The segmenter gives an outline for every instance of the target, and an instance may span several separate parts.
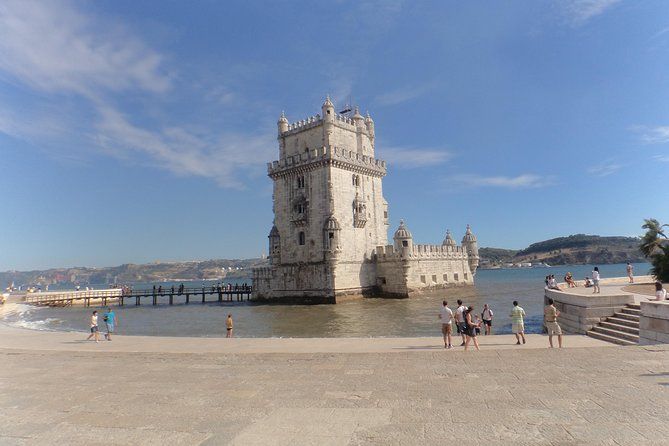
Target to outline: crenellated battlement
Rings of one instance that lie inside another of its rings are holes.
[[[467,259],[468,257],[466,252],[462,246],[429,245],[427,244],[416,244],[409,248],[409,257],[418,259],[423,258],[446,259]],[[388,260],[392,260],[401,258],[403,250],[396,249],[394,245],[377,246],[374,253],[379,261]]]
[[[285,157],[267,164],[268,174],[271,177],[302,166],[306,166],[312,163],[325,162],[338,162],[347,164],[359,168],[368,170],[370,174],[385,175],[386,171],[386,162],[379,159],[361,154],[355,151],[340,147],[332,146],[309,149],[307,152]]]
[[[296,121],[288,125],[286,131],[281,133],[281,135],[288,135],[301,132],[302,131],[319,126],[323,121],[319,113],[315,115],[302,120]]]
[[[270,267],[257,267],[252,270],[253,275],[253,279],[271,279],[272,277],[272,268]]]

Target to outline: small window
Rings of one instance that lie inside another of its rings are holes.
[[[408,247],[408,241],[404,240],[402,242],[402,246],[404,247]]]
[[[386,211],[384,211],[384,219],[388,219],[388,212]]]
[[[378,278],[381,284],[384,285],[387,283],[385,277],[380,277]]]
[[[332,113],[331,112],[330,110],[327,110],[327,113],[328,115]]]
[[[443,274],[443,280],[444,282],[448,282],[448,276],[447,274]]]
[[[437,275],[432,275],[432,281],[433,283],[437,283]]]
[[[458,282],[459,278],[459,277],[458,273],[454,273],[454,281],[457,282]]]
[[[426,277],[425,275],[421,275],[420,278],[420,280],[422,284],[426,284]]]
[[[299,241],[299,245],[305,245],[305,233],[303,232],[299,232],[298,241]]]
[[[305,186],[305,180],[304,176],[299,176],[297,179],[297,187],[300,188],[304,188]]]
[[[468,280],[468,274],[466,273],[464,273],[464,279],[465,281]]]

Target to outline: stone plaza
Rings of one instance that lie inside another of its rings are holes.
[[[111,342],[85,342],[83,333],[43,333],[0,326],[0,445],[89,445],[99,443],[110,445],[370,445],[445,444],[465,441],[493,445],[669,445],[669,345],[619,347],[580,335],[566,336],[564,349],[548,349],[545,335],[528,335],[528,345],[516,347],[511,335],[481,337],[482,351],[444,350],[440,338],[338,339],[226,339],[118,337]]]

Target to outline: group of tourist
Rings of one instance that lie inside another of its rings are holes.
[[[459,298],[455,314],[448,306],[448,302],[444,299],[439,316],[441,322],[445,349],[452,349],[452,327],[454,322],[458,333],[462,338],[461,346],[467,351],[469,346],[472,342],[477,350],[481,350],[476,336],[480,333],[481,324],[483,325],[485,335],[491,334],[494,313],[488,304],[484,304],[483,310],[480,317],[474,314],[474,309],[473,305],[465,306]],[[554,348],[553,336],[557,336],[559,348],[562,348],[562,330],[557,320],[560,314],[559,310],[555,307],[553,299],[548,299],[548,304],[544,309],[544,324],[548,334],[550,347]],[[516,345],[526,344],[524,321],[526,314],[523,308],[519,306],[518,301],[513,301],[513,306],[509,315],[512,321],[511,329],[517,340]]]
[[[584,285],[586,288],[593,287],[593,294],[601,293],[600,284],[600,273],[598,267],[594,267],[592,273],[592,278],[588,277],[584,277]],[[553,274],[545,276],[545,288],[551,290],[562,291]],[[567,284],[568,288],[574,288],[578,286],[571,272],[567,272],[564,277],[564,282]],[[627,268],[628,277],[631,283],[633,283],[633,266],[628,263]]]

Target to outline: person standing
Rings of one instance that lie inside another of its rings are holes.
[[[525,312],[523,308],[519,306],[518,301],[513,301],[513,307],[510,316],[512,320],[512,331],[515,335],[517,340],[517,345],[521,345],[521,337],[522,339],[522,344],[526,344],[526,340],[524,334],[524,322]]]
[[[480,351],[479,345],[477,339],[477,333],[476,329],[480,327],[481,321],[474,322],[472,318],[473,306],[469,306],[464,312],[466,329],[466,340],[464,350],[467,351],[469,343],[473,340],[474,345],[477,351]]]
[[[111,342],[112,338],[112,334],[115,330],[116,320],[116,316],[114,311],[109,306],[106,313],[103,316],[103,321],[105,322],[106,328],[105,339]]]
[[[488,304],[484,304],[483,310],[481,314],[481,316],[484,326],[485,331],[484,332],[485,335],[489,335],[491,334],[491,330],[493,315],[494,315],[493,311],[489,308]]]
[[[655,284],[655,300],[657,301],[661,301],[665,300],[667,295],[667,291],[664,289],[662,284],[660,281],[656,281]]]
[[[594,267],[592,274],[593,285],[594,291],[593,289],[593,294],[601,292],[599,282],[600,284],[600,275],[598,267]]]
[[[450,349],[452,348],[451,339],[452,331],[453,311],[447,306],[448,302],[444,300],[442,306],[439,316],[442,326],[442,333],[444,341],[445,348]]]
[[[626,268],[628,279],[629,277],[629,283],[634,283],[634,280],[633,275],[634,269],[633,264],[632,266],[630,262],[627,262]]]
[[[233,336],[233,322],[232,315],[228,314],[226,321],[226,329],[227,333],[226,334],[226,338],[232,338]]]
[[[460,333],[462,340],[461,346],[464,346],[466,341],[466,333],[465,318],[464,313],[466,309],[461,300],[459,298],[457,301],[458,307],[455,314],[455,319],[458,333]]]
[[[99,337],[98,316],[98,312],[97,311],[93,311],[93,312],[90,319],[90,334],[87,339],[88,341],[92,338],[94,338],[96,343],[100,342],[99,341]]]
[[[548,304],[544,310],[544,320],[545,324],[548,334],[550,347],[553,348],[553,335],[557,335],[558,339],[559,348],[562,348],[562,333],[561,328],[557,322],[557,318],[559,317],[560,313],[554,305],[553,299],[548,298]]]

